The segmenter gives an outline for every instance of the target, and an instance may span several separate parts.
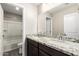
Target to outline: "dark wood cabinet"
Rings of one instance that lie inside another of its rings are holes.
[[[43,51],[39,49],[39,56],[51,56],[49,55]]]
[[[27,39],[27,56],[69,56],[69,55],[57,50],[53,48],[51,48],[47,46],[32,40],[28,38]]]
[[[53,56],[68,56],[68,54],[66,54],[53,48],[51,48],[47,46],[40,43],[39,44],[39,50],[41,50],[48,54],[48,55]]]
[[[27,56],[38,56],[38,43],[28,38],[27,39]]]
[[[33,45],[29,44],[29,48],[28,53],[29,51],[29,56],[38,56],[38,48],[34,47]]]

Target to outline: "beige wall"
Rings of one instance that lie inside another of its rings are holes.
[[[64,15],[69,13],[78,12],[78,6],[73,6],[65,8],[60,11],[59,11],[51,16],[54,16],[52,17],[53,21],[53,29],[54,33],[63,33],[64,31]]]
[[[40,33],[46,33],[46,17],[51,17],[50,13],[44,12],[46,13],[42,12],[42,8],[41,10],[42,6],[41,4],[38,8],[38,16],[37,23],[38,21],[37,26],[37,32]]]
[[[23,24],[24,28],[24,35],[26,38],[26,35],[31,34],[37,34],[37,6],[29,3],[24,5],[25,7],[24,6],[23,16],[23,20],[24,24],[23,22],[24,26]]]
[[[46,17],[51,17],[49,13],[41,13],[40,15],[39,13],[38,20],[38,33],[46,33]]]

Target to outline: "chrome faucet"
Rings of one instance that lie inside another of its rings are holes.
[[[59,40],[63,40],[63,36],[65,36],[67,35],[63,33],[59,33],[58,36]]]

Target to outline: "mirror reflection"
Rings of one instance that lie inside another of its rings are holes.
[[[42,35],[43,36],[53,37],[58,38],[61,40],[66,40],[74,42],[77,42],[78,44],[79,40],[79,26],[78,28],[79,22],[79,5],[74,3],[66,3],[62,4],[54,8],[52,8],[46,11],[42,10],[45,12],[39,13],[38,19],[41,19],[39,20],[38,20],[38,34]],[[41,30],[39,30],[40,29],[41,27]]]

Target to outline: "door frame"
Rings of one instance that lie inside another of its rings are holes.
[[[50,25],[51,29],[50,27],[51,31],[50,33],[52,37],[52,30],[53,32],[52,27],[53,23],[52,25],[53,22],[51,21],[53,21],[51,16],[46,16],[45,19],[45,26],[47,29],[46,24],[46,19],[47,17],[50,18],[51,22],[51,27]],[[46,33],[46,28],[45,31]]]
[[[21,9],[22,7],[22,29],[24,29],[23,25],[24,27],[24,6],[18,3],[9,3],[9,4],[20,7]],[[24,30],[22,32],[22,42],[23,40],[22,45],[22,53],[23,57],[25,54],[25,50],[23,49],[25,49],[24,45],[25,43]],[[4,13],[4,12],[3,11],[3,13]],[[3,18],[3,20],[4,20],[4,19]]]
[[[0,49],[0,56],[3,56],[3,18],[4,20],[3,14],[4,16],[2,5],[0,4],[1,11],[0,12],[1,13],[0,18],[1,18],[0,21],[0,27],[1,25],[0,29],[1,27],[0,32],[1,32],[0,37],[1,35],[0,40],[0,46],[1,44]]]

